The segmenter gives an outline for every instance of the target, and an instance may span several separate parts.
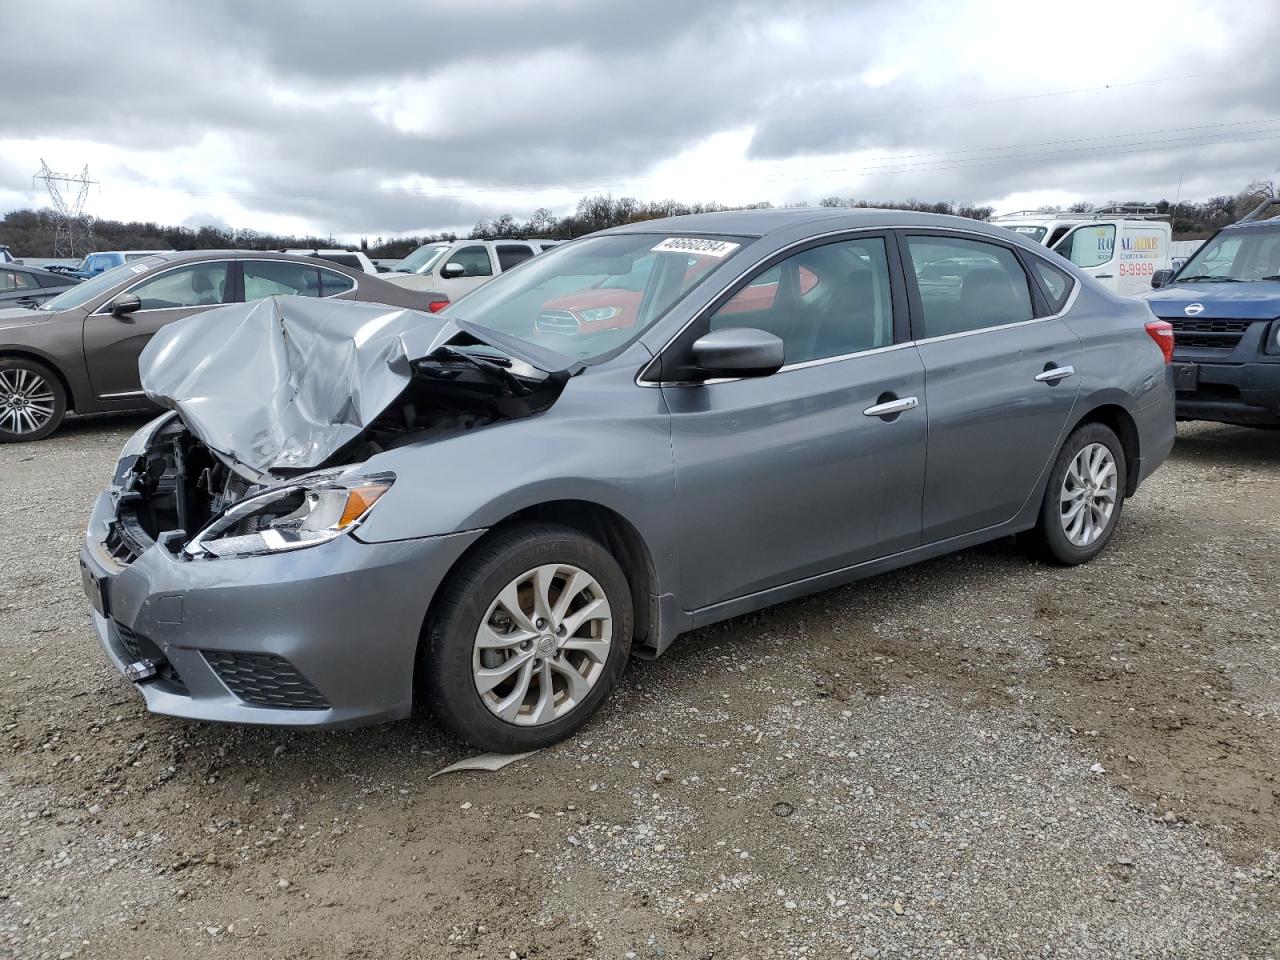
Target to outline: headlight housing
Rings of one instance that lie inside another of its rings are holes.
[[[592,323],[604,321],[614,318],[620,311],[617,307],[609,306],[603,307],[587,308],[576,311],[578,316],[582,321]]]
[[[230,506],[198,532],[184,548],[186,556],[213,558],[255,556],[292,551],[328,542],[354,529],[394,483],[394,475],[387,473],[345,476],[341,470],[309,475],[288,483],[266,489]]]

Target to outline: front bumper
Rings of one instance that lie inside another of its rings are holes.
[[[1237,363],[1218,363],[1201,361],[1193,356],[1183,357],[1175,354],[1175,363],[1196,365],[1194,389],[1179,390],[1176,395],[1176,410],[1179,420],[1204,420],[1247,425],[1280,425],[1280,357],[1274,360]]]
[[[428,605],[452,565],[482,531],[367,545],[350,534],[322,545],[278,555],[214,560],[180,560],[162,545],[149,545],[138,554],[121,559],[119,548],[108,549],[109,526],[116,518],[116,500],[106,491],[96,501],[80,556],[87,592],[101,590],[106,613],[92,613],[100,643],[118,670],[144,658],[158,666],[157,676],[135,684],[152,712],[198,720],[284,726],[329,727],[355,726],[406,717],[412,708],[413,681],[418,638]]]

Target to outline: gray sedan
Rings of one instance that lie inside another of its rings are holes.
[[[0,263],[0,309],[7,307],[33,307],[48,300],[81,282],[77,277],[16,263]]]
[[[1142,302],[1117,297],[1054,253],[1004,230],[967,220],[889,211],[802,210],[720,213],[635,224],[577,240],[524,263],[436,317],[353,304],[330,310],[297,298],[226,308],[166,328],[140,359],[148,396],[171,410],[129,440],[110,486],[95,503],[82,553],[83,578],[101,645],[155,712],[214,721],[330,727],[402,718],[420,701],[461,737],[487,750],[518,751],[553,743],[579,728],[609,695],[630,656],[658,657],[683,631],[1013,533],[1053,563],[1078,564],[1097,556],[1113,535],[1125,500],[1163,462],[1175,439],[1169,329]]]
[[[10,306],[0,301],[0,443],[43,439],[55,431],[69,410],[81,413],[143,409],[150,406],[139,384],[137,360],[141,351],[157,331],[171,322],[224,305],[275,295],[298,295],[339,300],[362,300],[425,310],[443,308],[449,297],[429,291],[408,291],[341,265],[320,264],[311,258],[252,251],[205,251],[142,256],[75,285],[67,278],[60,278],[65,291],[41,303]]]

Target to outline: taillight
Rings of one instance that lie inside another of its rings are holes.
[[[442,300],[431,301],[428,306],[429,312],[436,313],[444,309],[451,302],[446,299]]]
[[[1174,349],[1174,333],[1172,325],[1168,322],[1163,320],[1153,320],[1145,324],[1146,332],[1155,342],[1160,349],[1167,365],[1172,361]]]

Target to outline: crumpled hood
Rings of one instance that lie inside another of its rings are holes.
[[[1269,319],[1280,315],[1280,281],[1248,281],[1244,282],[1209,282],[1175,283],[1142,295],[1158,317],[1172,319],[1194,316],[1210,319],[1224,318],[1243,319]],[[1204,308],[1187,315],[1184,309],[1192,303]]]
[[[410,361],[426,356],[459,331],[454,323],[428,313],[367,303],[281,296],[218,308],[166,325],[153,337],[138,359],[142,386],[151,401],[178,412],[188,429],[207,446],[260,477],[276,469],[314,469],[354,438],[402,392],[411,378]]]

